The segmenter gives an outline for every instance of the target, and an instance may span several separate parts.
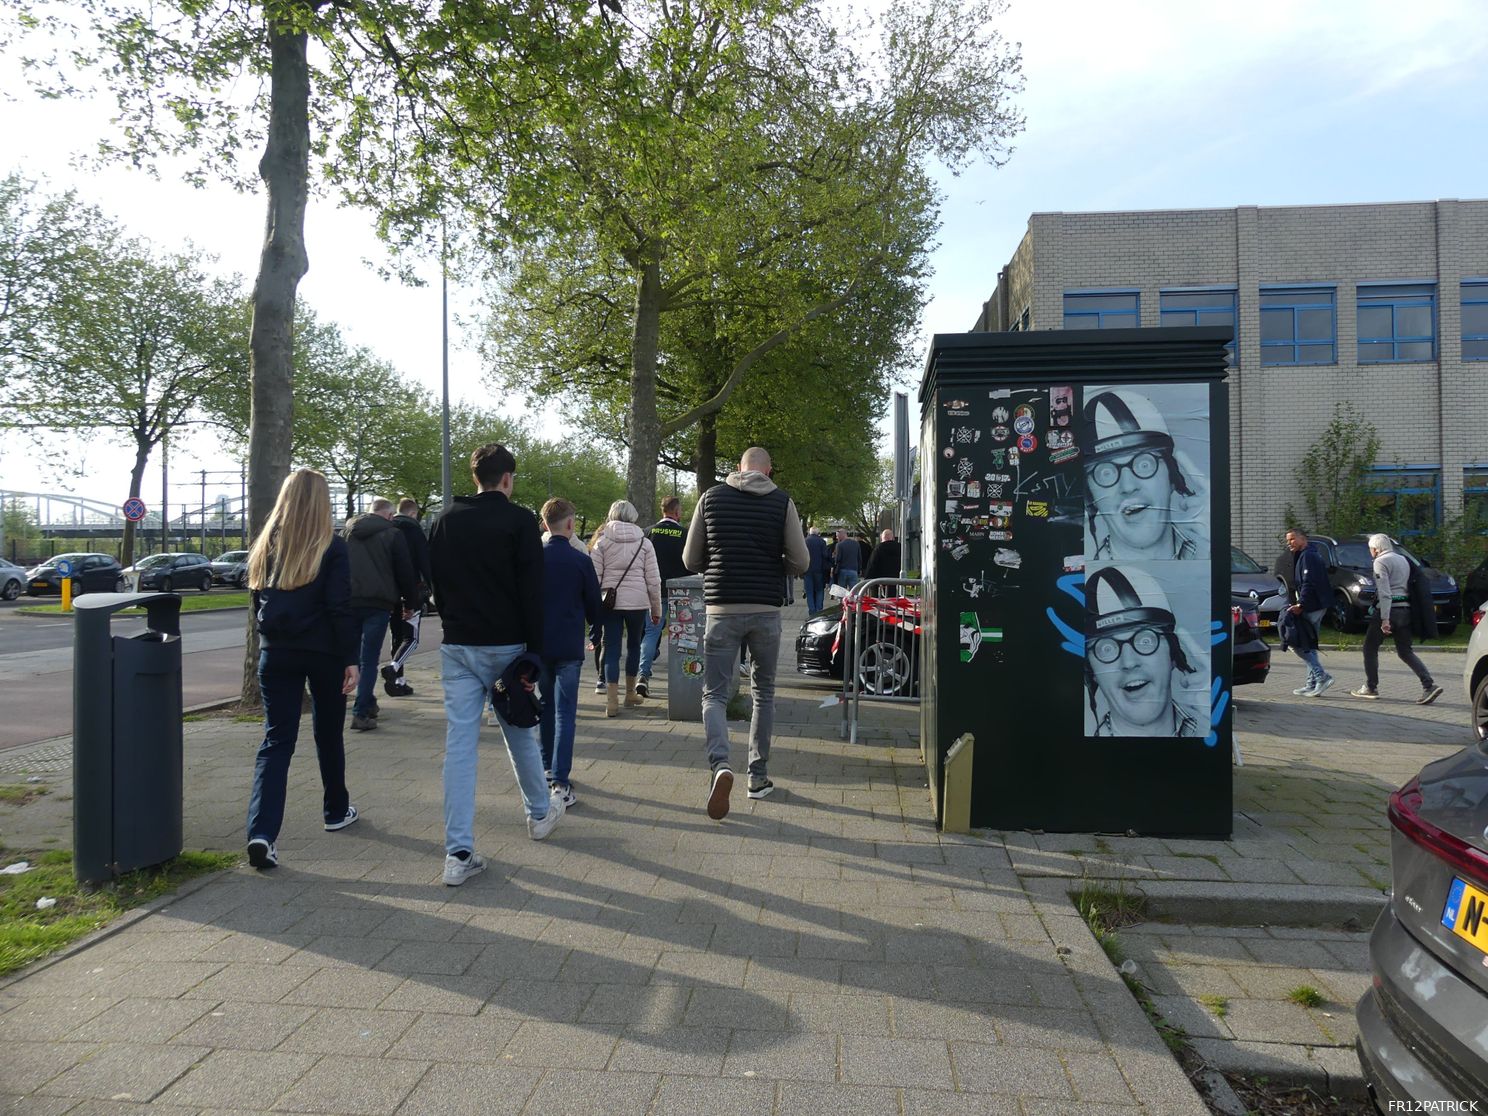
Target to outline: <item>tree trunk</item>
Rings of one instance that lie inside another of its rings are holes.
[[[627,466],[627,492],[629,501],[637,508],[642,524],[654,521],[657,465],[661,442],[661,426],[657,403],[656,376],[662,294],[659,261],[656,248],[648,245],[643,251],[637,295],[632,353],[632,376],[629,409],[629,454]]]
[[[146,445],[136,445],[136,459],[131,471],[128,496],[135,499],[140,495],[143,475],[148,462],[150,447]],[[137,524],[133,521],[126,518],[123,530],[123,537],[121,551],[121,564],[126,568],[133,564],[133,555]]]
[[[290,465],[293,407],[292,387],[293,315],[298,283],[309,268],[303,237],[308,184],[309,145],[307,35],[289,30],[289,24],[271,21],[268,30],[271,59],[271,95],[268,140],[258,169],[268,192],[266,228],[253,295],[251,338],[251,413],[249,438],[247,546],[267,520]],[[258,640],[250,609],[247,627],[242,692],[243,703],[256,706],[260,701],[257,678]]]
[[[696,469],[697,491],[699,495],[718,483],[717,476],[717,415],[709,414],[699,421],[696,444]]]

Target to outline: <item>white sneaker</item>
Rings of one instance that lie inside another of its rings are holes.
[[[447,886],[460,886],[469,878],[484,871],[487,866],[483,858],[472,852],[463,860],[452,854],[446,856],[443,874],[443,883]]]
[[[1333,676],[1325,673],[1321,679],[1316,684],[1307,696],[1314,697],[1320,697],[1334,684],[1335,680]]]
[[[548,814],[543,818],[535,820],[529,817],[527,823],[530,839],[535,840],[542,840],[550,834],[564,815],[566,808],[563,796],[550,790]]]
[[[1294,696],[1307,696],[1311,695],[1316,685],[1313,681],[1309,680],[1306,684],[1293,690],[1292,692]]]
[[[565,810],[576,805],[577,798],[571,783],[564,784],[550,783],[550,793],[558,797],[563,803]]]

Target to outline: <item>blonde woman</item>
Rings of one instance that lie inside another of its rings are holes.
[[[613,589],[614,608],[603,609],[604,680],[606,685],[606,716],[617,717],[620,708],[618,691],[620,640],[622,629],[626,636],[626,706],[638,706],[644,700],[635,692],[646,617],[659,624],[661,611],[661,583],[654,549],[638,525],[638,512],[630,502],[621,499],[611,505],[600,541],[593,547],[591,555],[600,584],[602,600],[608,600]]]
[[[350,606],[350,565],[346,541],[334,534],[328,486],[323,473],[303,468],[286,477],[273,510],[249,553],[248,580],[260,643],[258,675],[265,717],[265,737],[259,748],[247,819],[248,859],[256,869],[273,868],[278,862],[276,843],[283,820],[288,770],[298,737],[302,695],[308,683],[312,701],[312,724],[324,792],[323,815],[325,831],[336,831],[351,825],[359,817],[346,789],[343,726],[347,696],[358,686],[358,627]]]

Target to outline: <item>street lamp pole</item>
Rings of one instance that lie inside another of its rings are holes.
[[[442,346],[442,416],[441,463],[441,512],[450,508],[452,497],[450,430],[449,371],[448,288],[447,247],[445,226],[442,220],[441,227]]]

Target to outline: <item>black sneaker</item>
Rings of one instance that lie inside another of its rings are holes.
[[[370,731],[379,728],[376,716],[366,716],[354,714],[351,720],[350,728],[357,731]]]
[[[351,825],[358,820],[359,813],[355,805],[349,805],[346,814],[341,820],[334,822],[326,822],[323,828],[329,832],[338,831]]]
[[[597,682],[594,692],[598,695],[606,695],[606,684],[602,676]]]
[[[1421,696],[1417,701],[1417,705],[1427,705],[1432,703],[1444,692],[1441,686],[1433,684],[1433,685],[1426,687]]]
[[[275,844],[265,839],[258,838],[249,841],[247,847],[247,854],[250,865],[257,869],[266,869],[278,866],[277,852]]]
[[[751,799],[762,799],[770,795],[775,788],[773,782],[767,779],[757,782],[751,781],[747,793],[747,797]]]
[[[727,816],[729,809],[729,799],[734,779],[731,768],[721,767],[713,773],[711,789],[706,808],[707,815],[710,819],[719,820]]]
[[[650,698],[648,680],[643,677],[638,680],[635,687],[635,692],[639,697],[646,698]]]
[[[383,690],[389,696],[401,696],[398,688],[404,684],[396,667],[390,664],[381,668],[380,673],[383,679]]]

